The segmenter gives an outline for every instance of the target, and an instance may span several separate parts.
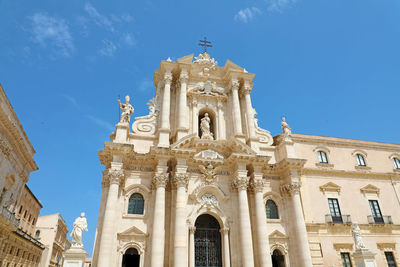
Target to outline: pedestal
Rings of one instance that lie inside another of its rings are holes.
[[[121,142],[123,143],[127,141],[129,133],[129,123],[121,123],[121,122],[117,124],[116,127],[115,141],[117,142]]]
[[[82,248],[75,247],[71,247],[71,248],[64,252],[63,257],[63,267],[84,267],[85,261],[88,255],[82,246]]]
[[[359,249],[354,252],[353,256],[355,263],[356,267],[377,267],[377,265],[375,259],[375,254],[370,251],[367,249]]]

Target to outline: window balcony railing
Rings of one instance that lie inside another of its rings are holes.
[[[326,216],[325,214],[325,222],[331,224],[351,224],[351,217],[350,215],[332,216],[331,214],[327,214]]]
[[[370,224],[393,224],[391,216],[387,216],[375,217],[371,215],[370,215],[368,216],[367,216],[369,225]]]
[[[0,207],[0,216],[4,217],[5,219],[9,221],[17,228],[18,228],[20,220],[15,217],[15,213],[9,211],[7,207],[3,206],[4,207]]]

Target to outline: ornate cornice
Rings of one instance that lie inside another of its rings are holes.
[[[152,183],[155,188],[162,187],[166,187],[168,181],[169,175],[168,173],[156,173],[153,178],[153,179]]]
[[[280,190],[282,195],[287,196],[292,196],[299,193],[301,187],[301,183],[299,182],[292,182],[287,184],[281,185]]]

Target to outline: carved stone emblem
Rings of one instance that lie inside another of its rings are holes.
[[[217,152],[213,150],[210,149],[204,150],[194,155],[195,158],[208,159],[212,160],[219,159],[224,159],[224,157]]]
[[[206,184],[211,184],[215,182],[217,178],[217,174],[219,170],[222,167],[218,167],[214,168],[215,167],[211,164],[208,164],[206,168],[204,165],[199,165],[199,169],[201,173],[202,173]]]
[[[216,83],[216,82],[207,81],[205,82],[198,82],[194,87],[190,89],[190,92],[206,95],[213,96],[225,96],[224,90],[222,87],[218,87]]]
[[[216,197],[212,194],[211,193],[208,193],[204,194],[201,198],[201,202],[200,200],[201,205],[212,206],[212,205],[214,206],[218,206],[218,201]]]

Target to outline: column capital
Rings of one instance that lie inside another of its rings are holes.
[[[186,70],[182,70],[180,74],[179,79],[181,83],[187,83],[189,76]]]
[[[122,169],[109,169],[104,172],[103,173],[103,180],[102,182],[103,186],[107,186],[111,184],[119,184],[123,181],[124,173]]]
[[[232,78],[232,81],[231,79],[230,83],[232,90],[238,90],[240,85],[240,83],[238,79],[234,78]]]
[[[164,77],[164,81],[166,84],[170,84],[172,81],[172,73],[170,71],[166,71],[168,72],[165,72]]]
[[[168,181],[169,175],[168,173],[156,173],[153,178],[153,179],[152,183],[155,188],[162,187],[164,187],[165,188]]]
[[[183,187],[187,188],[188,183],[189,179],[189,175],[186,173],[175,173],[173,179],[174,185],[177,187]]]
[[[239,191],[243,190],[247,190],[247,188],[249,184],[249,177],[245,176],[237,176],[231,185]]]
[[[300,189],[301,187],[301,183],[299,182],[292,182],[287,184],[281,185],[280,190],[282,195],[290,196],[294,195],[299,194]]]
[[[242,87],[241,90],[242,94],[244,95],[248,95],[250,94],[252,90],[252,86],[249,82],[245,82]]]
[[[189,232],[190,234],[194,234],[196,230],[196,227],[194,226],[189,226]]]
[[[253,191],[253,192],[258,193],[256,192],[261,192],[262,194],[264,187],[265,183],[264,180],[260,179],[253,179],[251,183],[251,187]]]
[[[224,234],[228,234],[230,229],[226,227],[224,227],[220,229],[220,233]]]

